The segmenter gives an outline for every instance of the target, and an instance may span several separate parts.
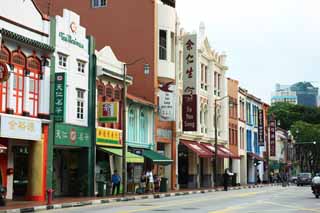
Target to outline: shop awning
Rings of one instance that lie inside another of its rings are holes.
[[[134,154],[130,152],[126,152],[126,159],[127,163],[144,163],[144,158],[141,156]],[[99,147],[100,150],[116,155],[120,157],[122,157],[122,149],[114,148]]]
[[[213,153],[209,151],[209,150],[204,147],[199,143],[193,141],[181,140],[180,142],[194,152],[199,155],[199,157],[205,158],[209,158],[213,157]]]
[[[252,152],[248,152],[249,153],[247,153],[249,157],[250,155],[250,157],[259,161],[263,161],[264,160],[263,157],[260,156]]]
[[[225,147],[221,145],[218,145],[218,157],[221,158],[227,158],[240,159],[240,157],[234,154],[232,151]],[[210,150],[214,155],[215,152],[215,148],[213,144],[205,143],[201,143],[201,145],[203,145],[206,149]]]
[[[146,150],[143,150],[142,155],[147,158],[153,161],[153,163],[161,165],[168,165],[172,163],[173,161],[170,159],[154,151],[148,149],[144,149]]]

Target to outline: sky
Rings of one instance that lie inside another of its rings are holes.
[[[198,31],[200,21],[204,22],[206,29],[206,33],[212,48],[219,52],[225,51],[227,54],[228,77],[239,80],[240,86],[245,88],[252,94],[260,98],[267,103],[270,103],[271,93],[274,89],[276,83],[286,84],[290,84],[302,81],[311,81],[314,86],[320,86],[320,0],[177,0],[177,10],[179,19],[182,27],[188,32]]]

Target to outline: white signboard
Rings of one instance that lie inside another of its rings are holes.
[[[184,37],[184,42],[183,47],[184,45],[183,64],[183,93],[184,95],[188,94],[188,95],[192,94],[196,94],[197,78],[197,36],[195,35],[188,35]]]
[[[40,141],[42,132],[41,129],[41,120],[37,119],[28,118],[24,118],[19,116],[8,115],[4,114],[0,114],[1,123],[0,130],[0,137],[19,139],[29,140]]]
[[[160,121],[175,121],[175,87],[176,86],[168,84],[165,84],[160,87],[159,96],[159,113]]]

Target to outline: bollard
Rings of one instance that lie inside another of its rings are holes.
[[[47,205],[52,205],[53,196],[54,190],[52,189],[48,189],[47,192]]]

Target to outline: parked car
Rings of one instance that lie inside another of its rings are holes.
[[[289,180],[290,182],[296,184],[297,182],[297,176],[291,176]]]
[[[297,186],[310,185],[312,182],[312,174],[310,173],[300,173],[299,175],[298,173],[297,180]]]

